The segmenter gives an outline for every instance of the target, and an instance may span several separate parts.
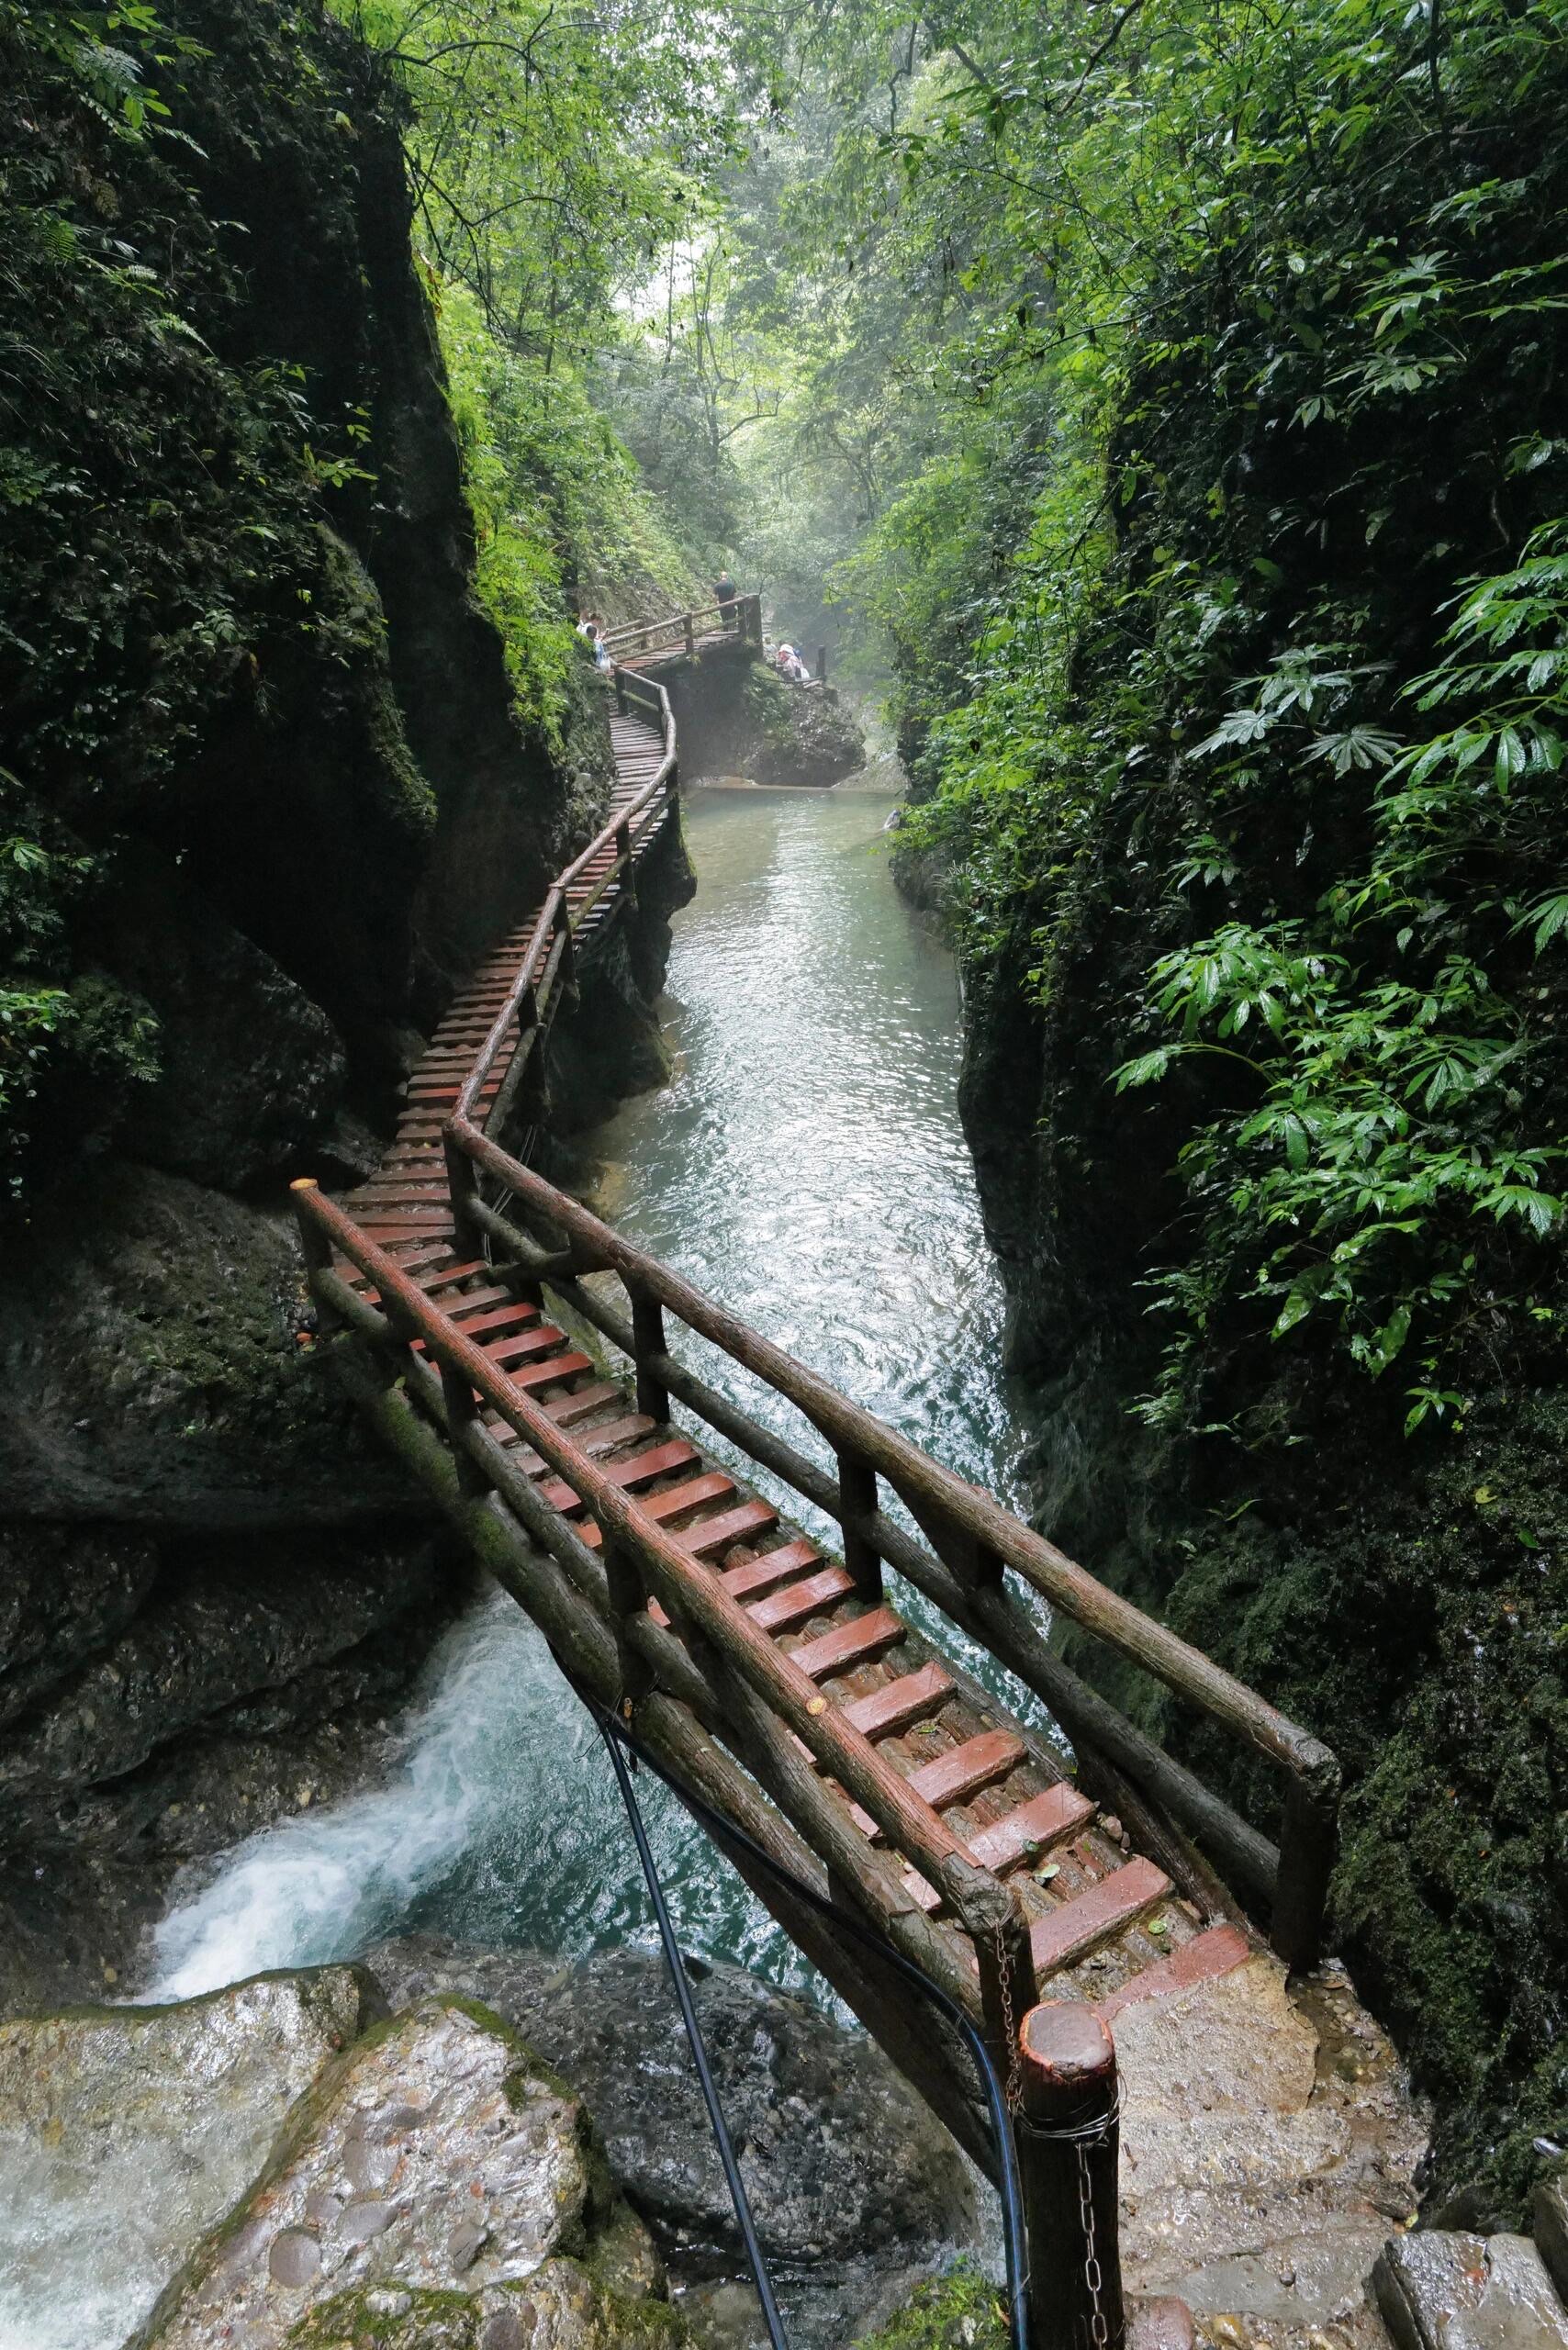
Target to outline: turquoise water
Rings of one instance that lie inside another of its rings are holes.
[[[677,919],[665,1010],[677,1073],[588,1139],[601,1170],[597,1202],[610,1219],[954,1469],[1014,1504],[1021,1502],[1026,1430],[1000,1371],[1002,1293],[980,1229],[971,1168],[956,1113],[959,1001],[952,959],[895,893],[885,852],[886,794],[842,789],[833,794],[702,790],[689,795],[687,822],[700,892]],[[156,1984],[164,1996],[185,1996],[259,1969],[348,1955],[382,1934],[413,1927],[576,1953],[648,1935],[646,1903],[605,1756],[536,1635],[511,1602],[493,1595],[448,1635],[402,1728],[385,1784],[360,1797],[284,1822],[232,1853],[212,1883],[174,1910],[158,1933]],[[806,1968],[695,1829],[643,1781],[673,1910],[688,1945],[810,1988]],[[688,1340],[678,1350],[799,1441],[803,1428],[789,1409]]]

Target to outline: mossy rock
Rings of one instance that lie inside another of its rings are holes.
[[[398,2350],[597,2350],[613,2344],[659,2345],[681,2338],[660,2301],[664,2276],[646,2233],[615,2195],[585,2107],[489,2009],[466,1998],[431,1998],[368,2030],[298,2104],[264,2171],[171,2284],[137,2342],[147,2350],[206,2350],[240,2333],[257,2350],[302,2343]]]
[[[352,2290],[321,2304],[297,2323],[286,2337],[286,2350],[677,2350],[690,2338],[682,2322],[665,2305],[623,2297],[606,2290],[580,2263],[564,2257],[549,2260],[525,2283],[479,2294],[388,2285]]]
[[[1002,2295],[969,2262],[961,2261],[943,2276],[919,2287],[908,2303],[874,2334],[864,2338],[856,2350],[1006,2350],[1009,2333]]]

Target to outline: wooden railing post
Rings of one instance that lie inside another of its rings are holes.
[[[696,638],[694,622],[692,614],[689,611],[682,615],[686,654],[689,656],[694,656],[696,650]]]
[[[860,1528],[860,1522],[871,1520],[878,1509],[878,1483],[875,1471],[860,1455],[840,1449],[837,1454],[843,1562],[854,1580],[858,1596],[874,1601],[882,1595],[881,1557]]]
[[[576,953],[569,905],[564,894],[558,901],[557,923],[563,939],[563,950],[559,971],[560,983],[568,1002],[576,1002],[578,993],[576,973]]]
[[[477,1195],[478,1179],[477,1169],[449,1127],[442,1134],[442,1150],[454,1224],[454,1244],[460,1257],[465,1259],[483,1257],[483,1237],[472,1214],[472,1205]]]
[[[1271,1930],[1272,1947],[1292,1972],[1311,1968],[1321,1955],[1328,1886],[1336,1853],[1339,1787],[1337,1770],[1331,1782],[1315,1785],[1296,1776],[1289,1781],[1285,1797]]]
[[[818,655],[817,674],[820,682],[826,683],[828,676],[828,648],[823,645],[819,647]]]
[[[308,1272],[330,1270],[331,1250],[328,1238],[309,1214],[304,1194],[314,1194],[319,1188],[316,1178],[303,1177],[291,1181],[290,1190],[296,1196],[296,1214],[302,1252]]]
[[[628,715],[628,699],[625,677],[618,665],[614,672],[614,686],[617,707],[619,713],[623,716]]]
[[[647,1366],[649,1359],[667,1351],[662,1304],[647,1292],[627,1284],[632,1304],[637,1406],[639,1413],[662,1425],[669,1420],[669,1396],[666,1389]]]
[[[634,906],[636,901],[636,884],[633,849],[629,821],[623,820],[617,828],[616,840],[618,864],[622,867],[621,878],[622,885],[629,903]]]
[[[442,1403],[446,1419],[449,1441],[462,1488],[472,1498],[489,1491],[489,1480],[483,1467],[474,1458],[465,1440],[470,1426],[480,1416],[475,1393],[467,1379],[443,1361],[438,1364]]]
[[[603,1552],[608,1595],[618,1658],[621,1687],[618,1709],[624,1720],[631,1721],[636,1704],[654,1687],[654,1675],[644,1657],[629,1639],[630,1620],[645,1609],[647,1599],[645,1578],[633,1549],[614,1536],[604,1544]]]
[[[983,2030],[993,2058],[1004,2082],[1012,2085],[1018,2067],[1019,2033],[1037,1997],[1028,1921],[1016,1888],[994,1881],[990,1884],[966,1883],[962,1889],[961,1919],[972,1943],[978,1966]],[[959,1888],[949,1884],[941,1888],[951,1897]]]
[[[1028,2313],[1031,2350],[1121,2350],[1126,2331],[1118,2246],[1118,2112],[1116,2057],[1110,2029],[1086,2003],[1060,2001],[1036,2006],[1024,2020],[1019,2038],[1021,2105],[1017,2133],[1029,2262]]]

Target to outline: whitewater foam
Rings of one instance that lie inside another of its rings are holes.
[[[427,1665],[421,1694],[398,1739],[395,1762],[385,1785],[321,1810],[298,1814],[259,1832],[233,1851],[212,1883],[170,1913],[155,1930],[155,1965],[145,1998],[153,2003],[187,1998],[267,1969],[347,1958],[403,1921],[420,1899],[451,1873],[465,1853],[488,1841],[508,1810],[530,1800],[532,1782],[545,1753],[555,1785],[572,1737],[572,1700],[540,1637],[510,1599],[494,1591],[450,1630]]]

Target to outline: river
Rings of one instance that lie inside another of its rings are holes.
[[[599,1203],[616,1224],[968,1478],[1018,1504],[1027,1432],[1000,1372],[1002,1293],[981,1232],[971,1167],[956,1113],[959,998],[952,958],[895,892],[886,853],[887,793],[847,787],[829,793],[699,789],[688,795],[686,826],[700,887],[676,922],[666,1009],[677,1070],[669,1086],[632,1102],[588,1142],[600,1169]],[[645,1897],[605,1757],[533,1631],[510,1602],[493,1595],[454,1628],[430,1663],[384,1785],[354,1798],[286,1820],[244,1845],[158,1930],[152,1998],[186,1997],[261,1969],[347,1956],[385,1933],[421,1927],[491,1943],[532,1943],[570,1954],[651,1933]],[[654,1789],[646,1797],[673,1909],[686,1942],[800,1988],[816,1988],[803,1963],[678,1809]],[[711,1377],[799,1439],[794,1416],[689,1345],[686,1350]]]

